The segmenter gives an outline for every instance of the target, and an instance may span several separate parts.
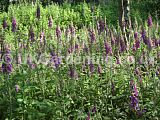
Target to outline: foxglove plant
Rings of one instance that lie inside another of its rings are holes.
[[[153,23],[152,21],[152,17],[150,15],[148,18],[147,24],[148,22],[148,27],[152,27]]]
[[[74,38],[75,34],[75,27],[73,25],[69,25],[69,29],[72,37]]]
[[[105,29],[105,23],[101,18],[97,23],[97,28],[99,36]]]
[[[78,77],[76,70],[72,67],[69,67],[69,75],[71,79],[77,79]]]
[[[102,74],[103,70],[102,72],[102,67],[99,63],[98,68],[98,74]]]
[[[15,91],[18,93],[20,89],[19,85],[15,85]]]
[[[6,19],[4,19],[3,22],[2,27],[3,25],[3,29],[6,29],[8,27]]]
[[[97,111],[96,107],[95,105],[92,109],[92,113],[96,113]]]
[[[94,43],[96,40],[96,38],[95,34],[93,30],[90,30],[89,33],[91,43]]]
[[[53,22],[51,15],[48,20],[48,27],[51,28],[52,28]]]
[[[40,35],[40,43],[41,45],[44,39],[44,32],[41,32]]]
[[[94,66],[91,59],[89,66],[90,71],[91,75],[94,71]]]
[[[88,112],[86,120],[90,120],[90,113]]]
[[[29,37],[32,43],[33,41],[34,43],[35,38],[33,37],[35,37],[32,27],[29,31]]]
[[[120,53],[123,53],[126,49],[127,46],[126,45],[124,41],[124,40],[121,39],[120,42]]]
[[[61,36],[61,30],[59,25],[57,25],[56,30],[56,35],[59,40]]]
[[[12,21],[12,32],[15,32],[17,28],[17,23],[15,18],[13,18]]]
[[[36,16],[39,20],[40,18],[40,6],[38,4],[36,12]]]
[[[134,35],[134,39],[137,40],[138,38],[138,32],[135,32]]]
[[[21,64],[22,63],[22,59],[20,54],[18,54],[17,57],[17,64]]]
[[[105,48],[106,58],[111,52],[112,54],[112,49],[108,42],[106,40],[105,42]]]
[[[116,60],[116,64],[120,64],[119,65],[123,62],[121,62],[121,58],[119,56]]]
[[[7,46],[5,49],[5,51],[4,60],[2,64],[2,72],[5,73],[10,74],[13,70],[12,63],[11,65],[12,60],[10,54],[10,50]]]

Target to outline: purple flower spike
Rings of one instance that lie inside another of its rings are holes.
[[[8,54],[4,56],[4,62],[9,63],[12,61],[11,56]]]
[[[100,29],[98,29],[99,33],[99,34],[104,31],[105,27],[105,23],[102,19],[100,20],[99,21],[99,25],[98,23],[99,27],[98,28]]]
[[[77,78],[77,74],[75,69],[71,67],[70,68],[69,75],[71,79]]]
[[[120,40],[120,51],[121,53],[125,51],[126,50],[126,46],[124,41],[122,40]]]
[[[44,32],[41,32],[40,37],[40,43],[42,43],[44,38]]]
[[[15,32],[17,28],[17,23],[15,18],[13,18],[12,21],[12,32]]]
[[[138,91],[136,85],[134,85],[134,94],[137,98],[138,96]]]
[[[98,65],[98,73],[101,74],[102,72],[102,66],[100,65]]]
[[[159,40],[155,39],[154,42],[155,46],[158,47],[159,45]]]
[[[40,18],[40,8],[41,7],[37,6],[36,16],[39,20]]]
[[[149,15],[148,19],[147,23],[148,21],[148,27],[152,27],[152,23],[153,25],[152,21],[152,17],[150,16]]]
[[[116,61],[116,63],[120,65],[121,63],[121,58],[119,56]]]
[[[91,60],[89,65],[90,71],[91,75],[94,71],[94,66]]]
[[[134,35],[134,37],[137,41],[138,37],[138,32],[135,32]]]
[[[53,25],[52,21],[53,21],[51,16],[50,18],[49,16],[48,23],[48,27],[51,28],[52,28],[52,23]]]
[[[90,120],[90,113],[88,112],[86,120]]]
[[[106,41],[105,43],[105,49],[106,55],[107,57],[109,53],[112,53],[112,49]]]
[[[35,36],[33,30],[34,29],[30,29],[29,34],[30,39],[33,43],[34,39],[35,41],[34,36]]]
[[[70,25],[69,28],[70,32],[72,37],[74,37],[75,33],[75,29],[73,25]]]
[[[20,87],[18,86],[20,85],[15,85],[15,88],[16,92],[19,92]]]
[[[9,75],[12,71],[12,64],[6,64],[6,71]]]
[[[96,113],[97,110],[95,106],[92,108],[92,113]]]
[[[89,32],[91,43],[94,43],[96,41],[96,37],[94,31],[92,30],[93,31],[90,30]]]
[[[137,111],[139,108],[139,102],[137,97],[133,95],[130,96],[131,103],[130,101],[130,106],[133,110]]]
[[[18,54],[17,59],[17,64],[21,64],[22,63],[22,59],[20,54]]]
[[[30,55],[28,55],[27,59],[27,63],[29,66],[32,62]]]
[[[5,18],[3,21],[2,27],[3,25],[3,29],[6,29],[8,25],[7,26],[7,22]]]
[[[140,48],[140,41],[138,39],[135,41],[135,45],[136,49]]]
[[[61,37],[61,30],[59,26],[57,24],[56,31],[56,35],[58,39]]]

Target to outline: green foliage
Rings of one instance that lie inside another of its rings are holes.
[[[40,4],[38,4],[40,8],[40,19],[36,18],[36,13],[37,5],[26,4],[14,5],[10,5],[7,14],[6,12],[0,13],[0,39],[3,38],[5,51],[0,52],[5,53],[6,57],[3,55],[0,66],[8,64],[5,60],[11,60],[7,58],[12,56],[12,61],[8,63],[13,65],[13,70],[9,73],[4,70],[8,67],[0,67],[0,120],[8,119],[45,120],[69,120],[81,120],[88,118],[98,120],[105,120],[110,119],[114,120],[121,119],[133,120],[156,119],[160,118],[160,90],[160,69],[159,42],[156,46],[155,41],[160,39],[160,28],[153,21],[153,25],[148,26],[146,19],[143,27],[146,31],[144,39],[142,36],[142,25],[138,24],[134,29],[130,29],[128,44],[123,42],[126,34],[121,32],[119,28],[113,27],[112,24],[117,25],[118,15],[118,5],[112,1],[107,7],[94,5],[93,14],[91,11],[92,4],[82,3],[75,5],[65,3],[61,5],[54,4],[44,7]],[[135,93],[136,89],[138,93],[137,97],[138,101],[138,108],[131,108],[131,97],[136,96]],[[68,58],[73,57],[74,60],[79,57],[86,58],[80,63],[75,63],[70,64]],[[12,18],[15,17],[17,25],[17,31],[12,32]],[[48,18],[53,17],[53,27],[48,27]],[[102,58],[101,61],[91,65],[91,59],[87,59],[89,55],[93,61]],[[5,18],[8,25],[7,28],[3,29],[2,25],[4,18]],[[136,11],[132,16],[141,19],[141,15]],[[34,41],[31,40],[30,29],[33,28],[34,37]],[[134,49],[138,39],[140,47]],[[18,55],[20,55],[22,62],[18,64]],[[150,58],[154,58],[154,64],[150,63]],[[134,38],[134,33],[138,32],[137,38]],[[19,85],[18,92],[14,85]],[[28,60],[28,56],[31,56],[31,61]],[[135,86],[131,84],[132,79]],[[143,111],[142,115],[137,114]],[[66,32],[68,27],[70,32]],[[60,59],[61,55],[65,58]],[[60,37],[56,35],[60,33]],[[121,51],[123,47],[125,50]],[[144,42],[148,39],[147,43]]]

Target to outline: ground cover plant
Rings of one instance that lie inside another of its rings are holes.
[[[160,32],[159,23],[152,20],[152,16],[149,15],[147,20],[143,23],[135,22],[126,34],[119,26],[113,26],[107,23],[107,18],[101,16],[100,11],[97,7],[85,8],[77,7],[80,11],[83,9],[83,13],[77,12],[68,8],[60,9],[61,6],[53,4],[43,8],[40,3],[32,4],[10,5],[8,13],[4,12],[0,14],[1,24],[0,40],[1,44],[1,53],[0,92],[0,119],[21,120],[21,119],[30,120],[93,120],[106,120],[137,119],[141,120],[148,119],[160,119],[160,65]]]

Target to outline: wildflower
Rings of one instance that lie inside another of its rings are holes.
[[[91,60],[89,65],[90,71],[91,75],[94,71],[94,66]]]
[[[79,50],[77,49],[79,49],[79,45],[77,44],[75,44],[75,49]]]
[[[148,27],[151,27],[153,23],[152,22],[152,17],[150,15],[148,18],[147,24],[148,22]]]
[[[115,45],[115,39],[112,33],[113,32],[110,32],[111,40],[111,44],[112,46]]]
[[[57,24],[56,31],[56,35],[58,39],[61,37],[61,30],[59,26]]]
[[[95,105],[92,109],[92,113],[96,113],[97,109],[96,111],[96,107]]]
[[[138,61],[139,64],[141,65],[143,62],[143,57],[141,56]]]
[[[134,81],[132,79],[130,82],[130,87],[131,91],[132,91],[134,83]]]
[[[40,37],[40,43],[42,43],[44,39],[44,32],[41,32]]]
[[[5,63],[9,63],[13,60],[11,60],[11,56],[9,54],[5,54],[7,55],[4,55],[4,61]]]
[[[106,56],[108,56],[108,54],[112,52],[112,49],[106,41],[105,42],[105,48]]]
[[[137,40],[136,39],[135,44],[136,49],[140,48],[140,42],[141,41]]]
[[[52,23],[53,25],[52,21],[52,17],[49,17],[48,22],[48,27],[51,28],[52,28]]]
[[[104,31],[105,27],[105,23],[102,19],[98,21],[98,28],[99,34]]]
[[[20,54],[18,54],[17,59],[17,64],[21,64],[22,63],[22,59]]]
[[[160,42],[160,40],[155,39],[154,42],[154,43],[156,47],[160,46],[159,40]]]
[[[159,67],[156,72],[156,75],[159,76],[160,74],[160,67]]]
[[[32,69],[35,69],[36,68],[36,64],[34,63],[32,63],[28,66]]]
[[[51,61],[50,59],[51,63],[53,63],[55,68],[57,69],[61,63],[61,61],[60,57],[59,57],[53,52],[51,52]]]
[[[118,64],[121,64],[121,58],[119,56],[116,60],[117,65]]]
[[[40,8],[41,7],[37,6],[36,16],[39,20],[40,18]]]
[[[20,85],[15,85],[15,88],[16,92],[19,92],[20,87],[18,86]]]
[[[67,27],[65,31],[65,36],[68,38],[70,31],[71,30]]]
[[[2,63],[2,72],[5,73],[10,74],[12,72],[13,68],[11,62],[10,50],[8,46],[5,46],[5,50],[4,63]]]
[[[7,26],[7,22],[5,18],[3,21],[2,27],[3,25],[3,29],[6,29],[8,25]]]
[[[139,101],[137,97],[133,95],[131,95],[130,98],[130,105],[131,109],[134,109],[132,110],[137,111],[139,108]]]
[[[96,41],[96,37],[94,32],[95,31],[91,30],[89,32],[91,43],[94,43]]]
[[[128,56],[127,59],[128,62],[132,64],[133,62],[134,64],[134,56]]]
[[[34,39],[35,41],[34,36],[35,36],[33,30],[34,29],[30,29],[29,34],[30,39],[33,43]]]
[[[72,37],[74,37],[75,33],[75,29],[73,25],[69,25],[69,29]]]
[[[100,65],[98,65],[98,72],[100,75],[103,71],[102,70],[102,66]]]
[[[27,59],[27,63],[29,66],[32,62],[30,55],[28,55]]]
[[[86,120],[90,120],[90,113],[88,112]]]
[[[12,21],[12,32],[15,32],[17,28],[17,23],[15,18],[13,18]]]
[[[139,76],[140,74],[139,68],[136,68],[135,70],[135,74]]]
[[[115,85],[112,81],[111,86],[111,91],[112,95],[115,95]]]
[[[69,75],[71,79],[72,78],[73,79],[78,77],[76,71],[73,67],[70,67]]]
[[[134,35],[135,40],[139,39],[138,38],[138,32],[135,32]]]
[[[134,85],[134,94],[137,98],[138,96],[138,91],[136,85]]]
[[[5,68],[6,66],[6,71],[9,75],[11,73],[13,69],[12,68],[12,64],[8,63],[9,64],[6,64]]]
[[[68,48],[68,53],[71,54],[73,50],[73,48]]]
[[[122,40],[120,40],[120,51],[121,53],[125,51],[126,50],[126,46],[124,41]]]
[[[83,50],[85,53],[89,53],[87,52],[89,51],[87,45],[85,43],[84,46]]]
[[[152,47],[152,40],[150,39],[149,38],[146,45],[148,46],[149,49],[153,48]]]

